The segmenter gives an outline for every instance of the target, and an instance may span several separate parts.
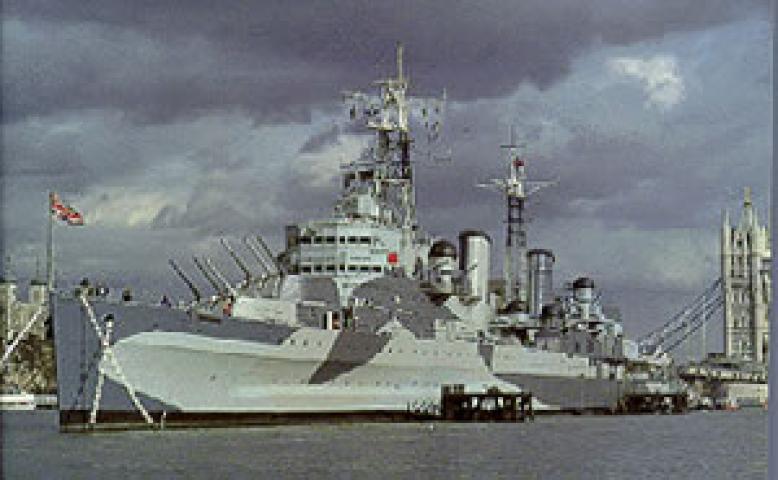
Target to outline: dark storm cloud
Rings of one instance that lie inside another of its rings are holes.
[[[397,39],[407,44],[407,69],[416,84],[429,88],[447,87],[452,99],[469,99],[504,95],[525,80],[545,88],[568,72],[571,59],[597,41],[622,44],[736,20],[768,5],[767,1],[696,0],[582,2],[577,0],[508,2],[495,0],[483,2],[305,2],[209,2],[41,1],[5,2],[4,17],[19,23],[5,26],[4,39],[4,121],[69,109],[115,107],[135,114],[138,120],[160,122],[213,109],[245,109],[258,121],[307,121],[310,105],[331,100],[334,92],[349,85],[359,86],[392,68],[392,48]]]
[[[163,260],[221,252],[215,237],[261,233],[275,250],[283,244],[283,225],[328,215],[339,191],[338,162],[359,156],[356,131],[335,111],[341,89],[369,89],[370,81],[394,72],[394,41],[404,41],[413,94],[437,94],[446,86],[450,101],[444,125],[452,161],[431,162],[420,137],[414,147],[420,221],[426,230],[454,239],[462,228],[486,229],[495,240],[495,276],[502,253],[503,199],[474,185],[506,174],[503,144],[509,125],[515,125],[526,148],[530,178],[559,178],[560,183],[531,198],[528,210],[530,243],[557,251],[560,280],[587,273],[613,288],[694,290],[718,269],[699,266],[699,255],[716,255],[718,216],[723,205],[737,211],[744,185],[753,185],[759,206],[767,203],[770,131],[769,51],[772,29],[763,18],[767,2],[606,0],[600,1],[451,2],[419,5],[409,2],[119,2],[5,2],[3,5],[3,185],[4,240],[29,273],[34,270],[33,255],[45,237],[46,190],[55,189],[95,221],[85,229],[58,229],[63,271],[77,280],[86,272],[111,272],[122,283],[153,284],[161,278],[175,279]],[[683,80],[683,98],[663,110],[648,106],[645,80],[611,72],[608,61],[623,58],[644,63],[659,55],[677,60],[677,77]],[[626,300],[646,307],[648,323],[658,322],[656,303],[640,297]],[[668,275],[678,265],[689,266],[684,275]]]

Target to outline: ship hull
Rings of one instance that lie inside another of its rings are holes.
[[[60,425],[65,430],[142,425],[147,422],[129,395],[130,389],[157,426],[215,426],[352,421],[403,421],[427,418],[432,406],[439,403],[442,384],[464,384],[468,391],[481,391],[493,385],[506,392],[532,391],[535,410],[613,410],[618,402],[619,383],[613,381],[520,373],[520,363],[512,372],[495,374],[490,365],[492,361],[474,342],[419,339],[408,331],[376,334],[283,325],[227,317],[205,321],[179,309],[101,301],[91,302],[101,329],[105,329],[104,316],[112,314],[111,348],[121,372],[102,353],[98,336],[79,300],[62,297],[55,302],[55,333],[59,394]],[[94,425],[89,419],[95,400],[100,400]],[[102,368],[105,380],[97,395],[98,377]]]

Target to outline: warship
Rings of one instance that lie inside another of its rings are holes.
[[[128,291],[117,297],[84,281],[74,290],[57,289],[51,296],[55,328],[60,425],[63,430],[109,425],[156,424],[191,426],[271,423],[323,419],[400,419],[420,405],[435,405],[444,386],[459,385],[470,391],[531,392],[535,411],[616,411],[626,388],[624,341],[620,320],[605,314],[591,278],[576,278],[564,289],[555,289],[552,276],[555,256],[549,249],[527,248],[524,211],[526,197],[549,182],[530,182],[513,140],[506,147],[509,176],[489,183],[503,194],[507,206],[503,279],[491,279],[493,240],[483,231],[464,229],[456,243],[426,233],[417,220],[413,156],[419,155],[417,144],[438,142],[446,98],[407,97],[408,81],[403,73],[402,46],[397,46],[397,76],[375,82],[377,93],[345,92],[347,115],[375,136],[363,153],[342,166],[342,190],[330,216],[286,227],[284,251],[274,254],[259,234],[245,237],[240,251],[251,255],[251,263],[223,238],[223,247],[246,277],[232,283],[209,258],[194,258],[196,266],[217,294],[207,297],[173,259],[170,265],[191,290],[194,301],[149,303],[135,300]]]

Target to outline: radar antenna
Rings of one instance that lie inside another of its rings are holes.
[[[411,147],[415,139],[411,139],[409,120],[414,118],[427,128],[426,141],[430,145],[439,138],[445,93],[442,99],[427,99],[408,97],[406,93],[409,82],[403,66],[404,51],[402,44],[398,43],[396,53],[396,77],[379,80],[373,83],[380,88],[378,95],[355,92],[344,92],[344,98],[351,120],[360,122],[368,129],[375,133],[374,143],[356,160],[343,165],[344,187],[342,205],[348,204],[347,199],[358,192],[368,192],[378,200],[382,211],[379,216],[406,230],[410,236],[417,226],[416,213],[416,199],[412,163],[410,157]],[[349,215],[347,209],[341,208],[342,214]]]

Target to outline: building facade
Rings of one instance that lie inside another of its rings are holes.
[[[0,342],[3,346],[3,354],[22,333],[35,314],[40,311],[42,316],[29,328],[14,349],[8,361],[0,370],[0,391],[4,392],[53,393],[56,388],[53,343],[50,333],[50,321],[48,315],[47,285],[44,281],[34,280],[28,286],[28,297],[26,302],[18,297],[17,282],[6,270],[0,276]]]
[[[24,328],[39,309],[43,307],[43,318],[35,323],[29,330],[27,334],[45,341],[47,337],[47,330],[44,320],[47,314],[46,299],[47,286],[41,281],[33,280],[28,287],[28,302],[21,301],[17,296],[17,284],[13,278],[5,272],[0,278],[0,334],[5,344],[9,344]]]
[[[767,226],[760,224],[755,207],[753,206],[750,189],[746,187],[741,215],[737,224],[730,224],[729,212],[724,212],[721,233],[721,269],[724,304],[724,335],[725,355],[730,358],[766,364],[769,360],[769,321],[771,290],[770,266],[771,262],[770,235]]]

